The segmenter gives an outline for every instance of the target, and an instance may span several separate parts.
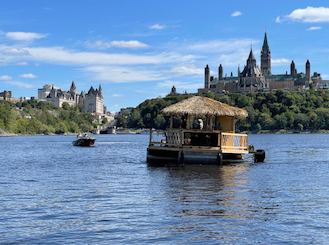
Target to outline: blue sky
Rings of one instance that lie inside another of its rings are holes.
[[[203,68],[208,63],[215,75],[219,63],[223,64],[225,73],[230,74],[231,70],[236,75],[238,65],[243,66],[252,45],[259,65],[259,54],[265,30],[268,34],[270,48],[272,53],[272,73],[285,73],[292,59],[296,62],[298,71],[304,71],[304,64],[308,58],[311,62],[311,70],[320,72],[324,78],[329,78],[329,1],[278,0],[274,1],[239,0],[221,1],[214,0],[146,1],[123,0],[119,1],[93,0],[49,1],[42,0],[28,1],[8,0],[1,2],[0,15],[0,90],[12,90],[15,97],[37,95],[37,89],[47,82],[68,90],[72,79],[76,82],[78,90],[87,90],[92,86],[102,85],[106,104],[110,111],[118,111],[121,107],[135,106],[146,99],[166,95],[174,84],[179,92],[196,92],[203,84]]]

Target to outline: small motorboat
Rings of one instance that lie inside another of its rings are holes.
[[[82,135],[77,135],[77,139],[72,142],[74,146],[83,146],[87,147],[94,146],[96,139],[92,138],[86,133]]]

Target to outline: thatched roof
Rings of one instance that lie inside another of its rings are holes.
[[[212,99],[205,97],[198,96],[194,96],[167,107],[162,110],[163,115],[174,116],[190,115],[197,116],[207,115],[224,116],[231,116],[239,118],[244,118],[248,116],[248,114],[246,110],[228,105]]]

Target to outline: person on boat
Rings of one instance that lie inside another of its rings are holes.
[[[198,127],[201,131],[203,129],[204,125],[203,126],[203,121],[200,117],[198,120]]]

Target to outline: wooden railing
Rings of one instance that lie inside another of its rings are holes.
[[[216,131],[204,131],[200,132],[196,130],[169,129],[165,131],[150,131],[150,145],[156,145],[172,147],[183,147],[181,146],[189,147],[200,147],[198,146],[217,148],[223,153],[242,154],[248,153],[248,138],[247,134],[241,134],[224,132]],[[193,143],[189,137],[185,139],[186,135],[184,134],[200,134],[210,135],[212,134],[219,138],[217,139],[214,144],[204,144],[204,142],[199,145],[198,142]]]
[[[221,132],[221,147],[222,153],[248,153],[248,138],[247,134],[226,133],[224,131],[222,134]]]
[[[183,131],[178,129],[176,130],[170,129],[172,130],[167,130],[165,134],[166,136],[166,143],[172,145],[180,146],[182,144],[183,140]]]
[[[150,137],[149,144],[152,145],[171,146],[176,146],[178,147],[182,145],[183,139],[183,131],[178,129],[169,129],[165,131],[153,130],[151,128],[150,133]]]

